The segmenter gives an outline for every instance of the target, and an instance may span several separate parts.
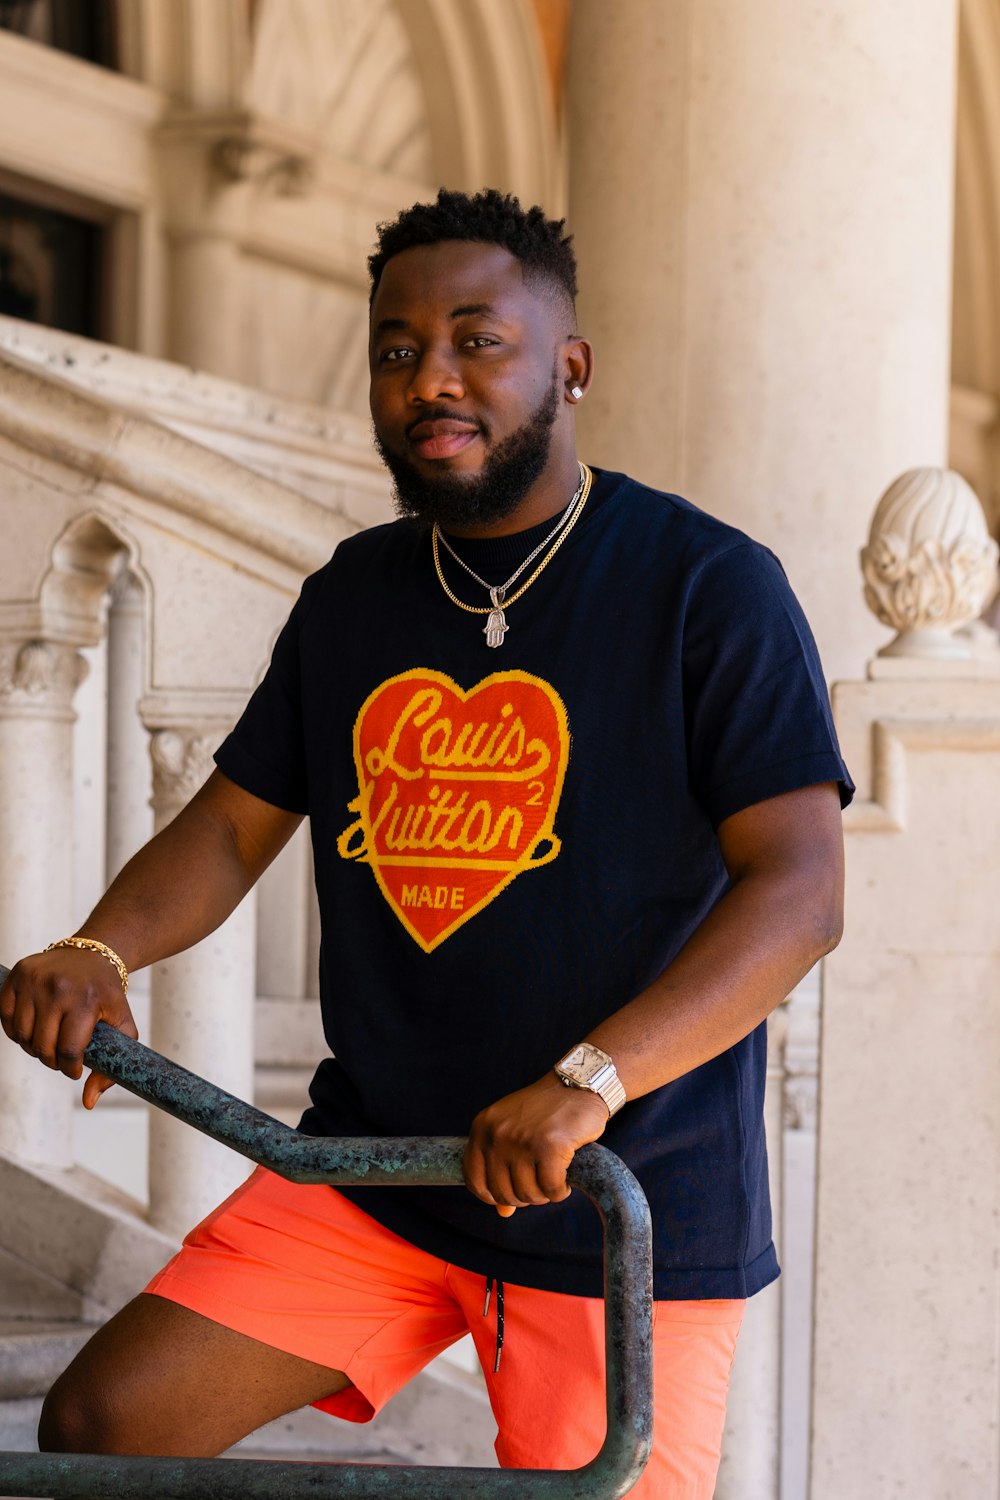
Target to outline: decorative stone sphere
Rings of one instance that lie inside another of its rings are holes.
[[[997,543],[990,537],[980,502],[968,483],[954,471],[928,467],[906,471],[885,492],[875,510],[868,543],[860,554],[867,603],[879,620],[899,633],[879,654],[943,659],[969,656],[969,643],[954,639],[954,629],[979,617],[994,582],[998,556]]]

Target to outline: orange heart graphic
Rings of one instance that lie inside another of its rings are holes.
[[[354,756],[360,792],[348,807],[357,817],[338,839],[339,855],[370,864],[384,896],[416,943],[429,953],[492,900],[522,872],[557,858],[561,844],[552,829],[568,762],[569,736],[567,713],[559,695],[544,680],[518,670],[492,674],[467,692],[442,672],[416,668],[384,681],[363,704],[354,727]]]

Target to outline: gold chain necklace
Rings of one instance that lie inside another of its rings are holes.
[[[592,473],[587,465],[580,463],[581,486],[568,511],[561,516],[554,529],[516,571],[506,583],[494,587],[472,574],[490,593],[491,604],[487,606],[475,606],[466,603],[455,594],[445,579],[440,560],[439,541],[443,541],[449,552],[467,572],[473,572],[454,552],[440,533],[436,521],[432,529],[432,551],[437,577],[446,596],[457,606],[468,613],[488,615],[484,630],[489,648],[500,647],[509,628],[504,615],[504,606],[509,607],[523,595],[553,558],[578,519],[588,498],[592,481]],[[552,544],[532,573],[509,599],[505,598],[506,590],[532,559],[552,539]]]

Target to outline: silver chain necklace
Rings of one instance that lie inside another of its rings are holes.
[[[508,628],[502,607],[507,592],[529,566],[559,534],[568,523],[583,495],[587,484],[588,473],[584,465],[580,464],[580,483],[563,513],[558,518],[555,525],[521,563],[511,576],[502,584],[494,586],[482,578],[456,553],[439,527],[435,523],[432,539],[434,543],[440,542],[458,565],[489,593],[493,609],[474,610],[489,614],[485,630],[488,645],[495,648],[500,645]],[[440,581],[454,602],[461,604],[448,588],[438,566]]]

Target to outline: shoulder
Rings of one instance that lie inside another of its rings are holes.
[[[330,600],[334,595],[363,586],[373,573],[383,576],[410,565],[417,550],[427,544],[425,531],[413,522],[400,520],[375,526],[355,533],[340,542],[328,562],[305,580],[302,589],[302,601],[307,610]]]
[[[788,587],[780,562],[768,548],[738,528],[712,515],[678,493],[658,490],[625,475],[606,471],[595,471],[602,499],[601,514],[615,544],[641,555],[657,567],[671,572],[673,579],[689,587],[723,578],[738,583],[771,578]]]

